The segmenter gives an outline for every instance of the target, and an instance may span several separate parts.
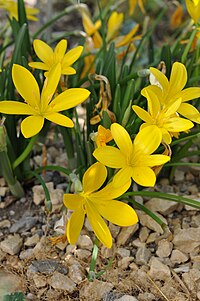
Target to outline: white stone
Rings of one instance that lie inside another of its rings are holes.
[[[0,243],[0,248],[5,252],[11,255],[13,255],[17,254],[20,250],[22,246],[22,239],[19,234],[16,234],[12,236],[8,236],[8,238],[7,238]]]
[[[179,206],[179,203],[172,201],[156,198],[152,198],[152,199],[145,203],[145,207],[146,207],[150,210],[154,212],[158,212],[164,215],[167,215],[171,213],[176,210]]]
[[[198,228],[191,228],[193,227],[186,229],[181,229],[176,232],[172,241],[176,248],[183,252],[188,253],[190,253],[200,246],[200,227]]]
[[[70,266],[69,265],[69,270],[68,274],[69,278],[73,280],[76,284],[80,283],[85,277],[85,273],[84,269],[80,266],[80,264],[76,263],[78,264],[74,264]]]
[[[184,253],[179,250],[175,249],[177,250],[173,250],[171,256],[171,258],[170,259],[173,264],[177,264],[175,263],[180,264],[186,262],[189,258],[189,256],[188,255]]]
[[[158,241],[158,247],[156,253],[157,256],[162,258],[163,257],[167,257],[171,254],[173,246],[173,244],[166,239],[161,239],[163,240]]]
[[[79,249],[75,251],[75,254],[77,257],[78,258],[81,260],[88,260],[90,258],[91,254],[92,253],[88,250]]]
[[[146,243],[147,238],[148,238],[150,230],[146,227],[142,227],[140,231],[139,236],[140,241],[144,243],[145,241]]]
[[[117,248],[116,253],[118,255],[122,257],[122,258],[125,257],[129,257],[130,255],[130,250],[129,250],[125,248]]]
[[[36,274],[34,275],[33,276],[33,280],[35,284],[36,287],[38,288],[45,287],[47,283],[45,276]]]
[[[142,211],[138,211],[139,220],[142,226],[145,226],[150,229],[158,233],[163,234],[164,232],[161,226],[154,220],[150,216],[146,214]],[[167,221],[163,216],[156,212],[154,212],[166,225],[167,223]]]
[[[148,248],[144,247],[140,247],[140,249],[139,247],[136,253],[136,263],[140,265],[146,265],[148,262],[151,256],[151,252]]]
[[[65,290],[71,293],[73,292],[76,287],[76,286],[75,282],[70,279],[69,277],[62,274],[58,272],[54,272],[53,276],[48,281],[51,286],[55,289],[61,290]]]
[[[24,245],[28,247],[32,247],[36,245],[39,241],[39,239],[40,239],[38,234],[33,235],[32,237],[28,237],[25,242]]]
[[[130,257],[125,257],[118,261],[118,267],[124,270],[126,270],[129,266],[130,263],[134,261],[134,257],[128,256]]]
[[[0,221],[0,229],[5,228],[10,228],[11,224],[9,220],[7,219]]]
[[[111,234],[114,239],[117,237],[121,229],[120,227],[111,223],[109,223],[109,227]]]
[[[171,276],[171,273],[169,267],[163,264],[158,258],[154,257],[152,257],[150,261],[150,269],[148,273],[150,277],[154,279],[155,280],[160,280],[167,281],[165,280]]]
[[[117,246],[123,245],[127,244],[132,237],[135,232],[139,229],[139,227],[138,223],[132,226],[126,227],[124,227],[122,228],[118,236],[117,235],[117,240],[116,242]]]
[[[85,300],[89,301],[100,300],[105,299],[107,294],[112,290],[114,286],[113,284],[109,282],[105,282],[98,280],[94,280],[93,282],[89,282],[80,289],[79,296],[80,300]]]
[[[27,260],[32,258],[33,256],[34,258],[33,253],[33,249],[31,248],[29,249],[27,249],[20,252],[19,258],[22,260]]]
[[[82,249],[92,250],[93,246],[93,243],[91,239],[88,235],[80,235],[78,240],[77,242],[77,246]]]

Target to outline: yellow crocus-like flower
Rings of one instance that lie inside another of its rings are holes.
[[[200,97],[200,87],[191,87],[184,89],[187,82],[187,71],[185,67],[182,63],[175,62],[172,67],[170,78],[169,81],[167,78],[162,72],[155,68],[151,67],[150,71],[155,77],[158,83],[158,87],[152,85],[151,87],[155,92],[162,105],[169,105],[176,101],[177,99],[181,99],[181,103],[178,109],[177,107],[177,112],[184,116],[186,118],[197,123],[200,123],[200,113],[195,107],[190,104],[186,103],[188,101]],[[150,88],[147,89],[150,91]],[[143,91],[145,91],[145,87]]]
[[[129,0],[129,13],[131,16],[134,12],[136,7],[137,4],[144,15],[145,14],[145,10],[143,2],[143,0]]]
[[[113,11],[108,20],[107,26],[107,30],[106,41],[109,43],[114,41],[116,48],[124,47],[129,45],[129,51],[135,50],[135,46],[134,46],[133,42],[141,39],[141,35],[136,35],[140,25],[136,24],[126,35],[118,36],[118,34],[123,24],[124,17],[123,13],[119,13],[115,11]],[[92,53],[96,49],[100,49],[103,43],[103,40],[98,30],[102,25],[100,19],[94,23],[92,21],[88,11],[84,10],[81,10],[82,19],[84,30],[87,36],[85,47],[86,51]],[[86,73],[90,70],[92,72],[94,71],[93,66],[94,59],[94,55],[90,54],[84,58],[84,68],[81,77],[84,77]],[[117,57],[120,58],[127,52],[120,49],[120,52]]]
[[[111,126],[111,132],[114,140],[118,148],[110,146],[103,146],[96,149],[93,154],[96,159],[106,166],[113,168],[120,169],[114,177],[113,181],[113,185],[117,187],[124,184],[132,178],[137,184],[144,186],[154,186],[156,181],[156,176],[151,167],[162,165],[170,160],[169,156],[157,154],[151,155],[157,149],[160,144],[162,138],[162,134],[157,127],[153,125],[153,126],[142,129],[136,136],[132,144],[132,142],[130,137],[126,130],[120,125],[114,122]]]
[[[177,99],[173,102],[166,105],[161,105],[160,101],[156,92],[159,91],[159,87],[155,86],[150,86],[143,89],[141,93],[147,98],[148,106],[148,112],[136,105],[133,105],[132,107],[134,111],[145,123],[141,125],[140,129],[142,129],[153,125],[157,127],[161,134],[162,138],[165,143],[170,144],[172,140],[172,136],[179,132],[188,130],[194,126],[192,122],[183,118],[181,118],[176,114],[181,104],[181,98]]]
[[[72,120],[59,112],[74,107],[87,99],[90,93],[88,90],[80,88],[72,88],[64,91],[53,99],[53,97],[60,79],[61,71],[61,67],[60,63],[53,67],[49,73],[49,77],[45,80],[41,95],[38,84],[31,72],[19,65],[13,65],[12,74],[13,81],[16,88],[19,93],[25,101],[25,103],[11,100],[0,101],[0,113],[9,114],[26,115],[30,115],[23,120],[21,124],[21,131],[25,138],[28,138],[33,136],[40,132],[44,124],[44,120],[46,119],[62,126],[69,127],[73,127],[74,125]]]
[[[0,1],[0,8],[2,8],[9,12],[10,19],[14,17],[17,21],[18,19],[18,5],[16,1],[8,0],[4,1]],[[39,10],[35,8],[25,5],[25,8],[28,21],[29,20],[36,21],[39,19],[34,15],[37,15],[39,12]]]
[[[191,17],[194,21],[194,23],[198,23],[198,21],[200,17],[200,0],[185,0],[187,9],[189,14],[190,14]]]
[[[56,46],[54,50],[47,44],[41,40],[36,39],[35,41],[34,39],[33,46],[35,51],[38,57],[42,62],[33,62],[29,63],[29,66],[38,69],[45,70],[49,71],[55,64],[60,63],[61,65],[61,74],[68,75],[72,75],[76,73],[76,70],[72,67],[71,66],[80,56],[82,52],[83,48],[82,46],[78,46],[65,53],[67,48],[67,40],[61,40]],[[46,71],[45,76],[49,75]]]
[[[66,229],[66,233],[69,243],[75,244],[79,236],[84,223],[84,220],[86,215],[93,230],[96,236],[106,247],[111,248],[112,244],[112,236],[103,218],[104,218],[113,223],[120,226],[130,226],[138,222],[138,218],[134,210],[128,205],[122,202],[115,200],[114,199],[120,196],[127,191],[131,183],[129,179],[124,185],[121,185],[115,188],[111,182],[99,191],[97,191],[103,184],[105,182],[107,175],[107,168],[102,164],[98,162],[90,167],[84,174],[82,183],[83,191],[78,194],[64,194],[64,205],[68,208],[74,211],[68,221]]]

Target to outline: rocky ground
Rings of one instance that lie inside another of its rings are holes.
[[[62,197],[67,185],[67,178],[57,172],[47,172],[44,177],[51,195],[53,210],[51,214],[45,212],[43,188],[36,182],[27,188],[26,197],[16,200],[11,196],[3,178],[0,179],[0,193],[2,201],[0,203],[0,297],[7,292],[20,291],[25,293],[27,300],[42,301],[64,300],[145,301],[153,301],[164,300],[173,301],[200,300],[200,212],[191,207],[160,199],[147,199],[137,196],[137,200],[156,213],[168,226],[168,230],[164,234],[161,227],[149,217],[141,211],[137,210],[140,221],[136,226],[122,228],[109,224],[114,239],[113,248],[109,250],[101,245],[99,253],[96,272],[104,270],[111,259],[113,259],[112,265],[108,269],[99,279],[89,282],[87,278],[87,274],[91,257],[93,234],[87,221],[76,246],[60,242],[56,245],[51,244],[50,238],[59,235],[63,227]],[[160,179],[154,190],[177,194],[200,200],[199,171],[196,167],[188,169],[180,168],[175,171],[174,184],[170,185],[167,178]],[[48,150],[48,163],[65,166],[67,161],[63,150],[51,145]],[[40,164],[42,159],[40,155],[35,155],[34,164]]]

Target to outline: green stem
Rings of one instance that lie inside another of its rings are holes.
[[[94,242],[94,244],[92,254],[90,266],[88,274],[88,279],[90,282],[94,280],[96,278],[95,275],[95,270],[96,264],[98,253],[99,247],[98,249],[99,242],[100,241],[96,238]]]
[[[36,172],[35,171],[31,171],[30,174],[34,175],[39,181],[41,184],[43,188],[45,195],[45,204],[46,208],[48,211],[49,212],[53,211],[52,210],[52,204],[49,191],[44,181],[40,175]]]
[[[14,169],[23,162],[32,150],[34,144],[38,136],[38,134],[34,136],[30,139],[30,140],[24,151],[22,153],[14,162],[13,165],[13,169]]]
[[[53,170],[61,172],[67,175],[68,175],[72,172],[70,170],[63,167],[58,166],[54,165],[45,165],[47,166],[43,166],[36,169],[35,172],[39,173],[43,171],[44,170]]]
[[[123,198],[129,196],[139,196],[137,195],[144,197],[157,198],[164,199],[169,201],[173,201],[184,205],[188,205],[198,209],[200,209],[200,202],[198,201],[193,200],[189,198],[184,197],[171,194],[162,193],[160,192],[142,191],[137,191],[133,192],[129,192],[124,194],[121,198]]]

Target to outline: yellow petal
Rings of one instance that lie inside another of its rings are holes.
[[[162,139],[162,135],[160,130],[155,126],[154,125],[150,125],[150,126],[144,128],[140,130],[138,134],[136,136],[133,143],[134,147],[134,152],[140,152],[147,155],[151,154],[157,149],[160,144]]]
[[[61,73],[65,75],[71,75],[76,74],[76,70],[72,67],[68,67],[64,68],[62,67]]]
[[[61,62],[61,61],[63,58],[65,54],[67,47],[67,40],[63,39],[56,45],[54,52],[55,56],[56,56],[56,60],[57,62]]]
[[[110,16],[108,20],[107,29],[107,35],[106,40],[109,41],[115,37],[118,33],[120,29],[123,22],[124,17],[123,13],[117,13],[115,10]]]
[[[126,161],[126,157],[124,156],[120,150],[114,147],[108,146],[103,146],[98,148],[93,152],[93,156],[99,161],[103,164],[109,167],[114,168],[121,168],[126,166],[127,165]]]
[[[107,175],[107,171],[106,167],[102,164],[98,162],[95,163],[87,169],[83,177],[82,184],[83,182],[83,189],[84,193],[88,193],[93,192],[97,190],[102,186],[106,179]]]
[[[73,64],[80,56],[83,50],[83,47],[82,46],[78,46],[74,48],[67,52],[64,57],[62,63],[62,68],[64,69],[69,66]]]
[[[156,78],[162,87],[164,93],[167,93],[169,88],[169,83],[167,78],[162,72],[155,68],[151,67],[150,66],[150,71]]]
[[[72,120],[68,117],[62,114],[58,113],[53,113],[51,114],[44,114],[44,117],[48,120],[54,123],[62,126],[71,128],[74,127],[74,124]]]
[[[189,101],[187,100],[192,100],[200,97],[200,88],[198,87],[189,87],[191,88],[187,88],[181,91],[179,95],[182,99],[182,102]]]
[[[193,19],[195,23],[198,23],[198,19],[200,18],[200,1],[198,0],[185,0],[187,9],[189,14],[190,14],[191,18]]]
[[[87,202],[86,205],[87,216],[90,224],[94,232],[97,237],[107,248],[111,248],[112,246],[112,237],[108,228],[106,224],[100,215],[95,207],[91,202]]]
[[[80,88],[72,88],[66,90],[60,94],[50,103],[49,108],[49,112],[57,112],[69,109],[76,106],[84,101],[89,97],[90,93],[91,92],[86,89]]]
[[[36,39],[35,41],[34,39],[33,46],[35,51],[39,59],[47,65],[49,66],[49,69],[53,63],[53,51],[51,47],[47,44],[41,40]]]
[[[132,15],[135,10],[136,4],[137,4],[137,0],[129,0],[129,15]]]
[[[153,120],[149,113],[143,109],[136,105],[133,105],[132,108],[133,110],[137,115],[140,119],[146,122],[151,124],[152,122],[153,124]]]
[[[168,97],[169,99],[174,95],[178,93],[183,89],[186,84],[187,80],[187,71],[185,67],[182,63],[176,62],[175,62],[172,67],[169,84],[169,92]]]
[[[177,112],[181,104],[182,99],[180,98],[178,99],[166,107],[163,111],[165,117],[169,117]]]
[[[91,36],[98,28],[94,25],[89,15],[86,11],[82,10],[81,12],[82,16],[82,21],[84,29],[87,34],[87,35]]]
[[[62,64],[58,63],[51,68],[45,81],[44,84],[41,95],[41,102],[42,112],[44,112],[47,108],[47,107],[53,96],[53,95],[55,92],[59,82],[61,74],[61,65]]]
[[[44,117],[40,116],[29,116],[24,119],[21,124],[21,128],[22,134],[23,134],[25,138],[29,138],[39,133],[43,126],[44,122]]]
[[[127,191],[131,184],[131,180],[130,180],[126,182],[125,185],[114,186],[112,182],[107,185],[102,189],[101,190],[94,193],[93,193],[91,197],[94,201],[99,203],[100,201],[109,200],[117,198],[123,194]]]
[[[130,137],[128,133],[125,129],[124,127],[119,124],[115,123],[114,122],[111,126],[111,132],[114,140],[118,147],[125,156],[130,156],[132,153],[133,148],[132,147],[132,142]]]
[[[163,141],[167,144],[169,145],[170,143],[171,145],[172,139],[170,134],[165,128],[161,128],[162,136]]]
[[[67,238],[70,244],[75,244],[77,241],[80,234],[81,230],[83,226],[85,215],[83,210],[81,209],[78,210],[73,212],[67,224],[66,231]]]
[[[49,68],[45,63],[39,62],[30,62],[28,65],[33,68],[41,70],[48,70]]]
[[[33,108],[28,105],[28,104],[20,102],[14,101],[0,101],[0,112],[5,114],[9,114],[30,115],[35,114],[35,110],[31,109]]]
[[[24,99],[25,99],[28,104],[34,108],[39,107],[40,103],[40,91],[37,82],[31,72],[25,68],[19,65],[15,64],[14,63],[12,70],[12,76],[14,84],[17,90],[22,97]]]
[[[84,200],[84,198],[78,194],[64,194],[64,198],[63,200],[64,204],[68,209],[73,210],[79,210],[81,208],[83,200]]]
[[[153,118],[157,118],[158,115],[161,109],[161,103],[162,98],[161,89],[158,87],[154,85],[152,85],[147,87],[143,89],[142,88],[141,94],[147,98],[148,105],[148,109],[150,114]]]
[[[131,41],[136,32],[137,32],[139,28],[139,24],[135,25],[137,26],[134,26],[130,32],[124,36],[123,37],[117,44],[116,42],[116,47],[118,48],[129,44]]]
[[[133,208],[126,204],[122,202],[114,200],[112,200],[107,202],[108,201],[101,202],[98,206],[98,210],[101,216],[102,216],[107,220],[119,226],[130,226],[135,224],[138,222],[138,218],[136,213],[133,209]]]
[[[134,181],[138,184],[142,186],[153,187],[155,185],[156,179],[155,173],[154,173],[152,169],[148,167],[144,167],[138,166],[133,168],[133,172],[132,177]]]
[[[171,132],[175,132],[186,131],[192,128],[195,125],[192,122],[183,118],[177,117],[172,117],[174,118],[170,118],[164,125],[164,126],[167,130]]]
[[[121,186],[130,185],[130,183],[132,175],[133,170],[132,167],[128,166],[126,167],[124,167],[120,170],[114,175],[113,182],[112,182],[114,187],[116,187],[116,188]]]
[[[182,103],[180,107],[179,108],[178,112],[185,117],[197,123],[200,123],[200,114],[198,110],[193,106],[189,104],[185,103]]]
[[[151,167],[158,166],[164,164],[170,160],[170,157],[165,155],[160,154],[156,155],[158,154],[154,154],[152,155],[146,156],[143,161],[144,165],[145,167],[145,165]]]

